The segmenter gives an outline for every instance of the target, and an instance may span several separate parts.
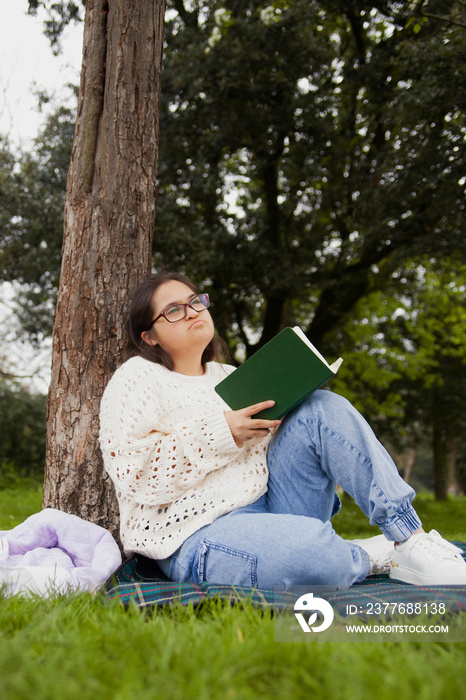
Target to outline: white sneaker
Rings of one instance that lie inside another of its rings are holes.
[[[350,540],[353,543],[359,546],[369,555],[371,566],[368,576],[380,574],[388,574],[390,570],[390,563],[395,553],[394,542],[389,540],[382,534],[371,538]]]
[[[389,573],[390,578],[414,585],[466,585],[466,563],[459,548],[445,540],[437,531],[433,530],[429,533],[421,533],[410,536],[406,541],[396,545],[394,554]]]

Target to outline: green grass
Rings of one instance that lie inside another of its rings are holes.
[[[197,610],[180,607],[146,613],[135,608],[125,610],[117,604],[103,606],[88,594],[82,594],[51,600],[11,598],[0,600],[0,699],[5,700],[99,700],[150,700],[154,699],[239,700],[270,698],[337,698],[341,700],[412,698],[426,700],[463,696],[465,653],[464,643],[441,642],[325,643],[280,643],[274,641],[274,618],[270,613],[255,609],[248,604],[231,607],[219,601],[212,601]],[[466,539],[465,524],[466,499],[451,500],[440,505],[427,496],[421,496],[416,503],[428,528],[434,527],[450,538]],[[0,492],[0,529],[13,526],[40,508],[40,493],[36,489],[19,489]],[[374,534],[352,502],[345,502],[344,510],[334,521],[340,534],[351,537]]]
[[[32,482],[28,482],[25,486],[17,482],[14,487],[2,490],[0,488],[0,530],[9,530],[25,520],[28,516],[41,510],[42,498],[42,488],[39,484]]]

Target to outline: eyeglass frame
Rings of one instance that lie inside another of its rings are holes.
[[[176,323],[186,318],[187,312],[187,307],[191,308],[191,309],[197,313],[201,313],[205,309],[209,308],[210,304],[210,299],[208,293],[201,293],[197,294],[194,294],[190,301],[186,303],[182,303],[172,304],[167,307],[154,319],[146,330],[146,332],[150,330],[155,323],[157,321],[162,317],[171,324]],[[173,306],[184,307],[184,314],[181,318],[174,321],[170,321],[165,314],[169,308],[172,308]],[[195,299],[200,299],[204,305],[203,297],[207,302],[201,310],[194,309],[191,302]]]

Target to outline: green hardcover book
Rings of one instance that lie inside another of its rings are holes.
[[[217,385],[215,390],[233,411],[267,400],[275,400],[274,406],[259,413],[254,416],[272,420],[281,418],[299,404],[311,393],[326,384],[337,372],[343,360],[340,358],[330,366],[299,327],[288,327],[282,331]]]

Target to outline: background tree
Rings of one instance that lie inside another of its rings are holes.
[[[33,394],[10,381],[0,378],[0,488],[10,487],[16,478],[32,477],[39,480],[43,477],[45,457],[45,430],[46,426],[45,415],[45,396],[38,394]]]
[[[435,258],[459,249],[463,255],[465,126],[464,115],[465,51],[464,2],[441,1],[436,8],[436,17],[426,16],[426,3],[279,1],[271,3],[244,0],[228,2],[170,0],[161,113],[162,131],[154,263],[185,270],[214,289],[216,323],[234,351],[240,344],[249,354],[288,323],[299,321],[319,345],[328,343],[324,335],[342,320],[361,296],[393,282],[403,259],[430,252]],[[50,4],[54,12],[48,28],[52,33],[78,11],[77,3]]]
[[[75,109],[65,106],[58,106],[47,118],[44,126],[34,141],[31,151],[13,155],[7,143],[3,143],[3,160],[0,166],[0,217],[2,217],[0,254],[0,274],[3,281],[15,282],[21,284],[21,295],[17,298],[19,319],[29,340],[39,345],[44,337],[51,334],[58,288],[63,238],[63,216],[66,182],[75,127]]]
[[[465,454],[466,416],[464,409],[466,405],[466,351],[464,343],[464,336],[466,325],[466,266],[448,258],[437,264],[435,274],[427,268],[423,273],[423,283],[417,290],[418,297],[412,307],[417,309],[406,317],[399,316],[400,334],[404,336],[404,346],[411,344],[416,350],[416,363],[412,362],[405,390],[408,420],[412,423],[413,419],[422,423],[431,439],[434,462],[434,490],[437,498],[446,498],[449,484],[455,490],[459,488],[456,477],[456,460]]]
[[[160,190],[156,231],[172,231],[171,237],[155,236],[156,261],[186,270],[214,289],[216,323],[234,350],[240,343],[249,355],[285,325],[298,320],[316,343],[325,349],[325,334],[342,321],[358,300],[376,286],[382,288],[405,259],[427,251],[438,257],[460,247],[463,251],[465,127],[465,28],[453,20],[465,3],[439,1],[436,13],[446,19],[423,16],[423,3],[336,1],[323,3],[301,0],[267,3],[248,0],[194,3],[175,0],[168,5],[177,11],[167,23],[167,44],[161,114]]]
[[[360,302],[344,326],[334,330],[332,342],[346,346],[345,362],[332,386],[357,406],[397,452],[406,451],[406,447],[417,448],[429,441],[432,449],[434,472],[434,490],[437,498],[445,498],[449,489],[462,490],[462,479],[458,478],[456,466],[462,464],[466,451],[466,412],[466,351],[464,345],[464,331],[466,327],[466,268],[460,261],[447,258],[434,264],[426,258],[424,266],[407,262],[400,283],[390,293],[375,292]]]
[[[125,357],[125,330],[121,321],[127,306],[129,292],[150,269],[152,237],[154,222],[158,129],[158,103],[160,91],[164,0],[123,2],[118,0],[101,3],[88,0],[85,14],[82,67],[76,126],[66,191],[62,264],[53,335],[52,379],[48,399],[47,428],[47,456],[43,505],[62,509],[103,525],[116,532],[118,524],[117,507],[110,481],[103,471],[98,441],[98,417],[101,394],[110,376]]]
[[[364,403],[364,412],[383,430],[402,436],[403,427],[425,440],[432,426],[427,411],[416,413],[415,406],[428,406],[420,375],[411,381],[402,362],[403,350],[419,361],[421,337],[414,337],[403,319],[423,318],[422,277],[416,277],[419,264],[432,271],[445,256],[464,258],[465,60],[465,1],[440,0],[429,15],[427,3],[277,0],[273,3],[248,0],[169,0],[162,100],[158,206],[152,261],[189,273],[213,293],[215,322],[237,359],[251,353],[285,325],[299,323],[328,356],[343,354],[349,368],[353,345],[370,339],[372,347],[358,356],[356,378],[349,377],[345,388]],[[15,279],[14,266],[41,304],[23,303],[25,315],[38,308],[48,315],[56,288],[60,242],[55,217],[41,216],[41,202],[48,178],[55,177],[49,209],[60,210],[59,178],[64,176],[59,164],[70,140],[72,116],[62,113],[53,132],[44,132],[42,147],[13,168],[5,150],[0,177],[0,205],[6,201],[7,236],[1,241],[0,256],[4,278]],[[51,35],[79,11],[80,3],[49,3]],[[445,368],[431,364],[428,371],[445,381]],[[22,269],[20,250],[30,250]],[[102,273],[96,270],[97,294]],[[42,176],[44,189],[33,186]],[[2,199],[4,182],[9,195]]]

